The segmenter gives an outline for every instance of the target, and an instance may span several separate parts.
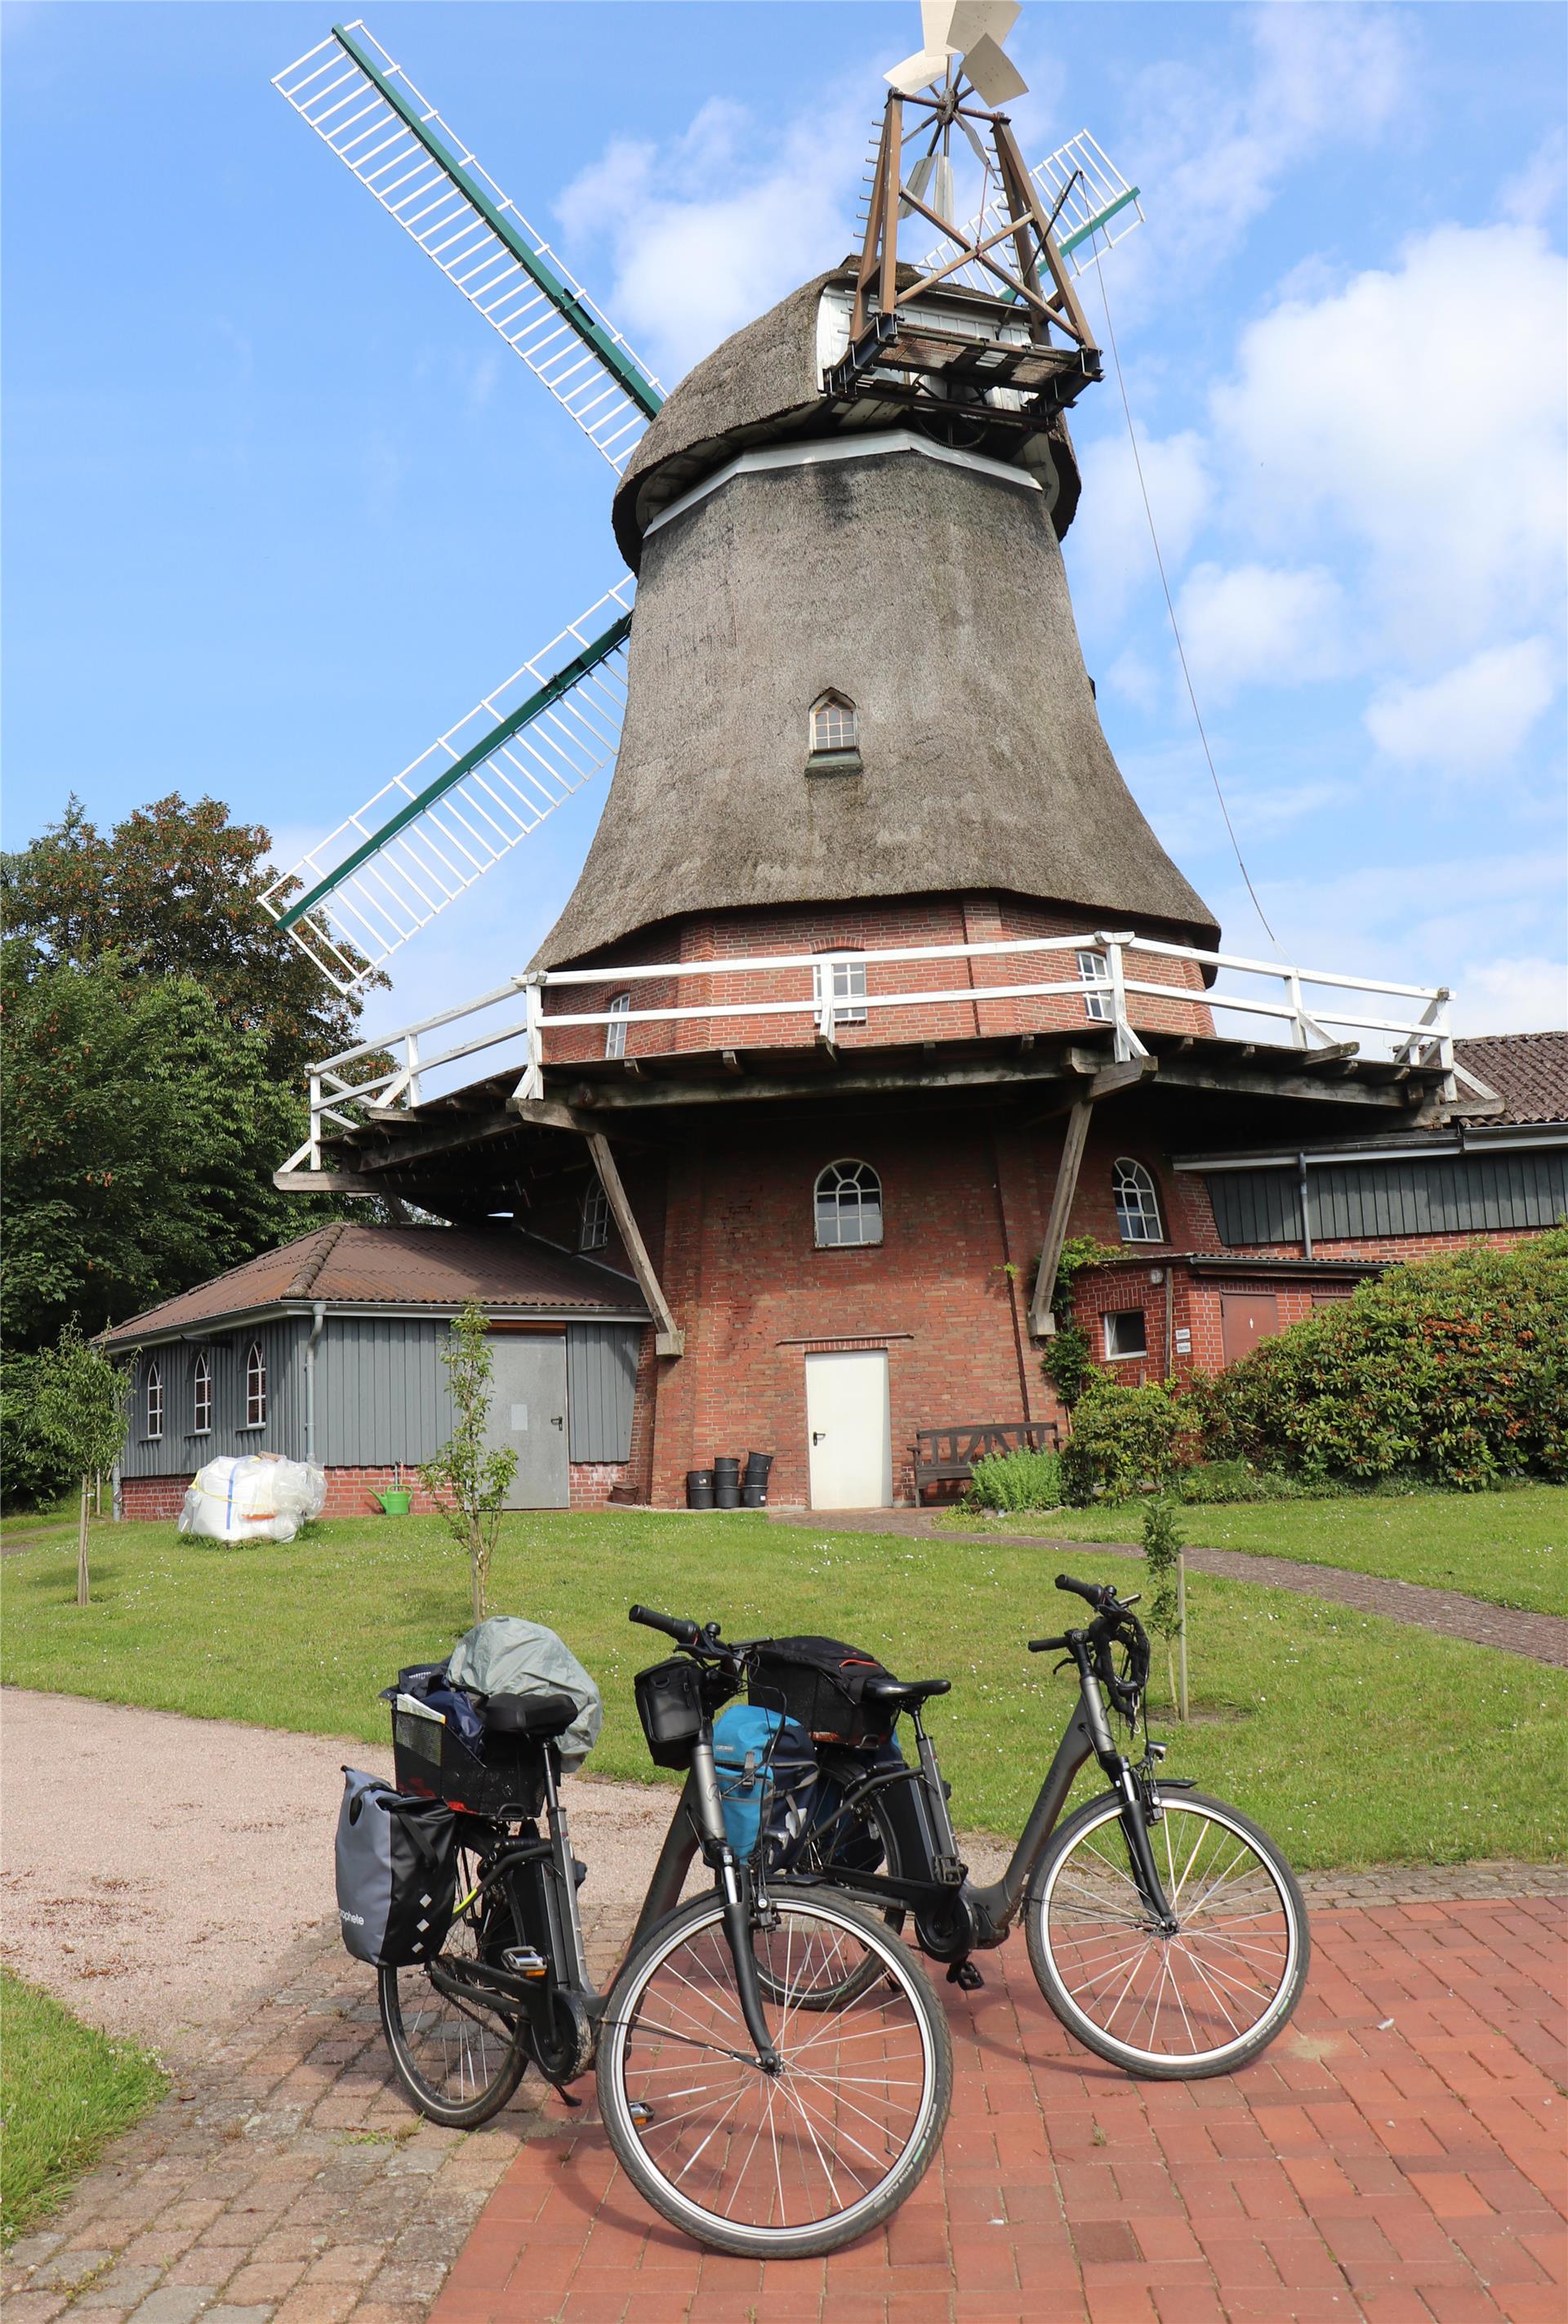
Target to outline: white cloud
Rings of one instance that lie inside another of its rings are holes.
[[[1075,595],[1091,618],[1113,620],[1132,592],[1158,577],[1137,466],[1125,432],[1097,437],[1077,447],[1084,480],[1083,500],[1067,539]],[[1167,570],[1172,572],[1185,558],[1210,505],[1213,492],[1201,440],[1195,432],[1186,431],[1164,439],[1139,440],[1143,476]]]
[[[1364,272],[1324,299],[1287,300],[1243,334],[1237,376],[1212,398],[1216,442],[1231,463],[1233,512],[1258,537],[1300,540],[1320,523],[1346,535],[1361,558],[1374,641],[1426,665],[1481,643],[1501,624],[1516,631],[1545,619],[1562,593],[1564,458],[1561,362],[1568,272],[1538,233],[1520,226],[1442,226],[1407,244],[1397,268]]]
[[[1181,590],[1177,610],[1188,665],[1201,700],[1224,701],[1244,684],[1287,686],[1333,674],[1344,666],[1342,596],[1337,579],[1322,567],[1293,570],[1250,563],[1228,569],[1209,562],[1194,567]]]
[[[1560,126],[1542,140],[1521,171],[1508,180],[1502,189],[1499,205],[1502,215],[1517,223],[1545,227],[1554,225],[1561,216],[1568,177],[1568,139]]]
[[[1487,649],[1428,684],[1396,683],[1379,692],[1367,709],[1365,724],[1384,754],[1404,766],[1425,765],[1485,779],[1512,759],[1557,691],[1556,657],[1546,639],[1537,637]]]
[[[1526,956],[1499,958],[1471,964],[1460,975],[1453,1014],[1454,1031],[1463,1034],[1561,1029],[1568,1026],[1568,959]]]
[[[717,343],[810,275],[841,258],[850,247],[862,160],[862,107],[826,105],[768,136],[747,109],[726,99],[706,103],[684,134],[662,145],[617,141],[564,191],[556,211],[569,235],[607,240],[615,269],[608,309],[669,387]]]

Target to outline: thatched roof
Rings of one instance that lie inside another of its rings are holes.
[[[697,480],[752,444],[789,436],[812,438],[900,423],[900,408],[862,397],[851,405],[835,404],[823,395],[817,344],[818,312],[825,287],[853,281],[853,266],[846,265],[816,276],[724,343],[681,380],[641,438],[615,495],[613,521],[618,544],[632,570],[639,569],[643,531],[650,520]],[[1053,517],[1059,539],[1070,525],[1079,495],[1078,470],[1065,421],[1058,417],[1048,431],[1049,456],[1060,484]],[[914,269],[899,267],[900,281],[914,280]]]
[[[611,793],[576,891],[537,957],[556,966],[678,915],[744,906],[852,900],[935,891],[1010,891],[1082,910],[1087,925],[1158,924],[1184,938],[1214,942],[1213,916],[1165,853],[1126,788],[1102,731],[1078,641],[1060,550],[1042,492],[1028,478],[893,450],[736,473],[648,535],[631,643],[628,713]],[[679,442],[761,411],[800,385],[794,324],[816,288],[809,285],[700,366],[650,429],[622,498]],[[808,706],[831,687],[859,707],[862,773],[807,774]]]

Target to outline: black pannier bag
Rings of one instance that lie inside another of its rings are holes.
[[[457,1872],[457,1819],[443,1802],[410,1798],[379,1778],[347,1767],[336,1840],[337,1894],[343,1942],[353,1956],[379,1968],[410,1967],[436,1956],[445,1941],[454,1915]]]
[[[815,1635],[768,1639],[760,1643],[749,1691],[752,1701],[765,1708],[780,1709],[804,1727],[815,1742],[835,1742],[871,1750],[887,1743],[892,1732],[893,1718],[883,1706],[865,1704],[862,1692],[868,1682],[893,1676],[878,1659],[844,1642]]]

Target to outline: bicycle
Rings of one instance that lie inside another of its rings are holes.
[[[869,1679],[862,1700],[892,1725],[907,1715],[918,1750],[915,1764],[882,1762],[818,1739],[817,1760],[836,1803],[813,1827],[788,1874],[789,1886],[827,1885],[875,1906],[894,1936],[912,1916],[915,1942],[964,1990],[984,1982],[971,1956],[1002,1944],[1021,1915],[1035,1979],[1059,2022],[1093,2052],[1132,2074],[1150,2079],[1199,2079],[1235,2070],[1260,2053],[1291,2017],[1305,1983],[1311,1947],[1305,1904],[1291,1868],[1268,1835],[1241,1812],[1197,1791],[1193,1779],[1162,1775],[1166,1745],[1148,1738],[1145,1700],[1149,1662],[1148,1633],[1113,1588],[1062,1576],[1056,1587],[1086,1600],[1095,1617],[1085,1628],[1028,1642],[1030,1653],[1061,1652],[1078,1674],[1079,1696],[1006,1869],[993,1885],[973,1884],[958,1851],[939,1764],[922,1717],[924,1704],[951,1690],[947,1680]],[[689,1808],[683,1795],[649,1891],[650,1905],[678,1891],[691,1857]],[[1061,1821],[1075,1780],[1093,1756],[1111,1787]],[[1133,1727],[1145,1715],[1145,1756],[1135,1765],[1115,1744],[1106,1706]],[[832,2006],[851,1992],[816,1992],[799,2006]],[[767,1640],[739,1650],[754,1661]]]
[[[504,2107],[530,2063],[563,2092],[593,2065],[604,2127],[625,2174],[656,2211],[703,2244],[752,2258],[830,2253],[890,2217],[918,2182],[936,2152],[951,2101],[952,2054],[946,2016],[917,1960],[875,1914],[828,1889],[775,1894],[761,1856],[742,1863],[728,1841],[713,1747],[713,1715],[742,1683],[744,1662],[706,1626],[641,1617],[676,1640],[681,1655],[638,1677],[638,1704],[655,1759],[687,1769],[684,1824],[714,1877],[711,1892],[682,1904],[679,1889],[645,1902],[633,1939],[606,1993],[597,1993],[586,1971],[574,1858],[554,1744],[578,1713],[568,1695],[494,1696],[475,1704],[485,1729],[485,1760],[474,1758],[444,1722],[394,1717],[398,1787],[446,1800],[458,1816],[458,1894],[451,1930],[435,1959],[378,1971],[382,2022],[398,2080],[419,2110],[438,2124],[472,2128]],[[801,2007],[804,1987],[825,1974],[846,1997],[828,2012]]]

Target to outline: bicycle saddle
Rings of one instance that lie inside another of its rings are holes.
[[[497,1693],[477,1703],[478,1715],[486,1732],[522,1736],[540,1741],[555,1739],[572,1725],[578,1715],[577,1702],[562,1692],[525,1694]]]
[[[902,1682],[888,1677],[866,1680],[862,1690],[862,1701],[894,1711],[909,1708],[928,1698],[942,1695],[950,1691],[951,1683],[945,1679],[931,1679],[915,1682]]]

